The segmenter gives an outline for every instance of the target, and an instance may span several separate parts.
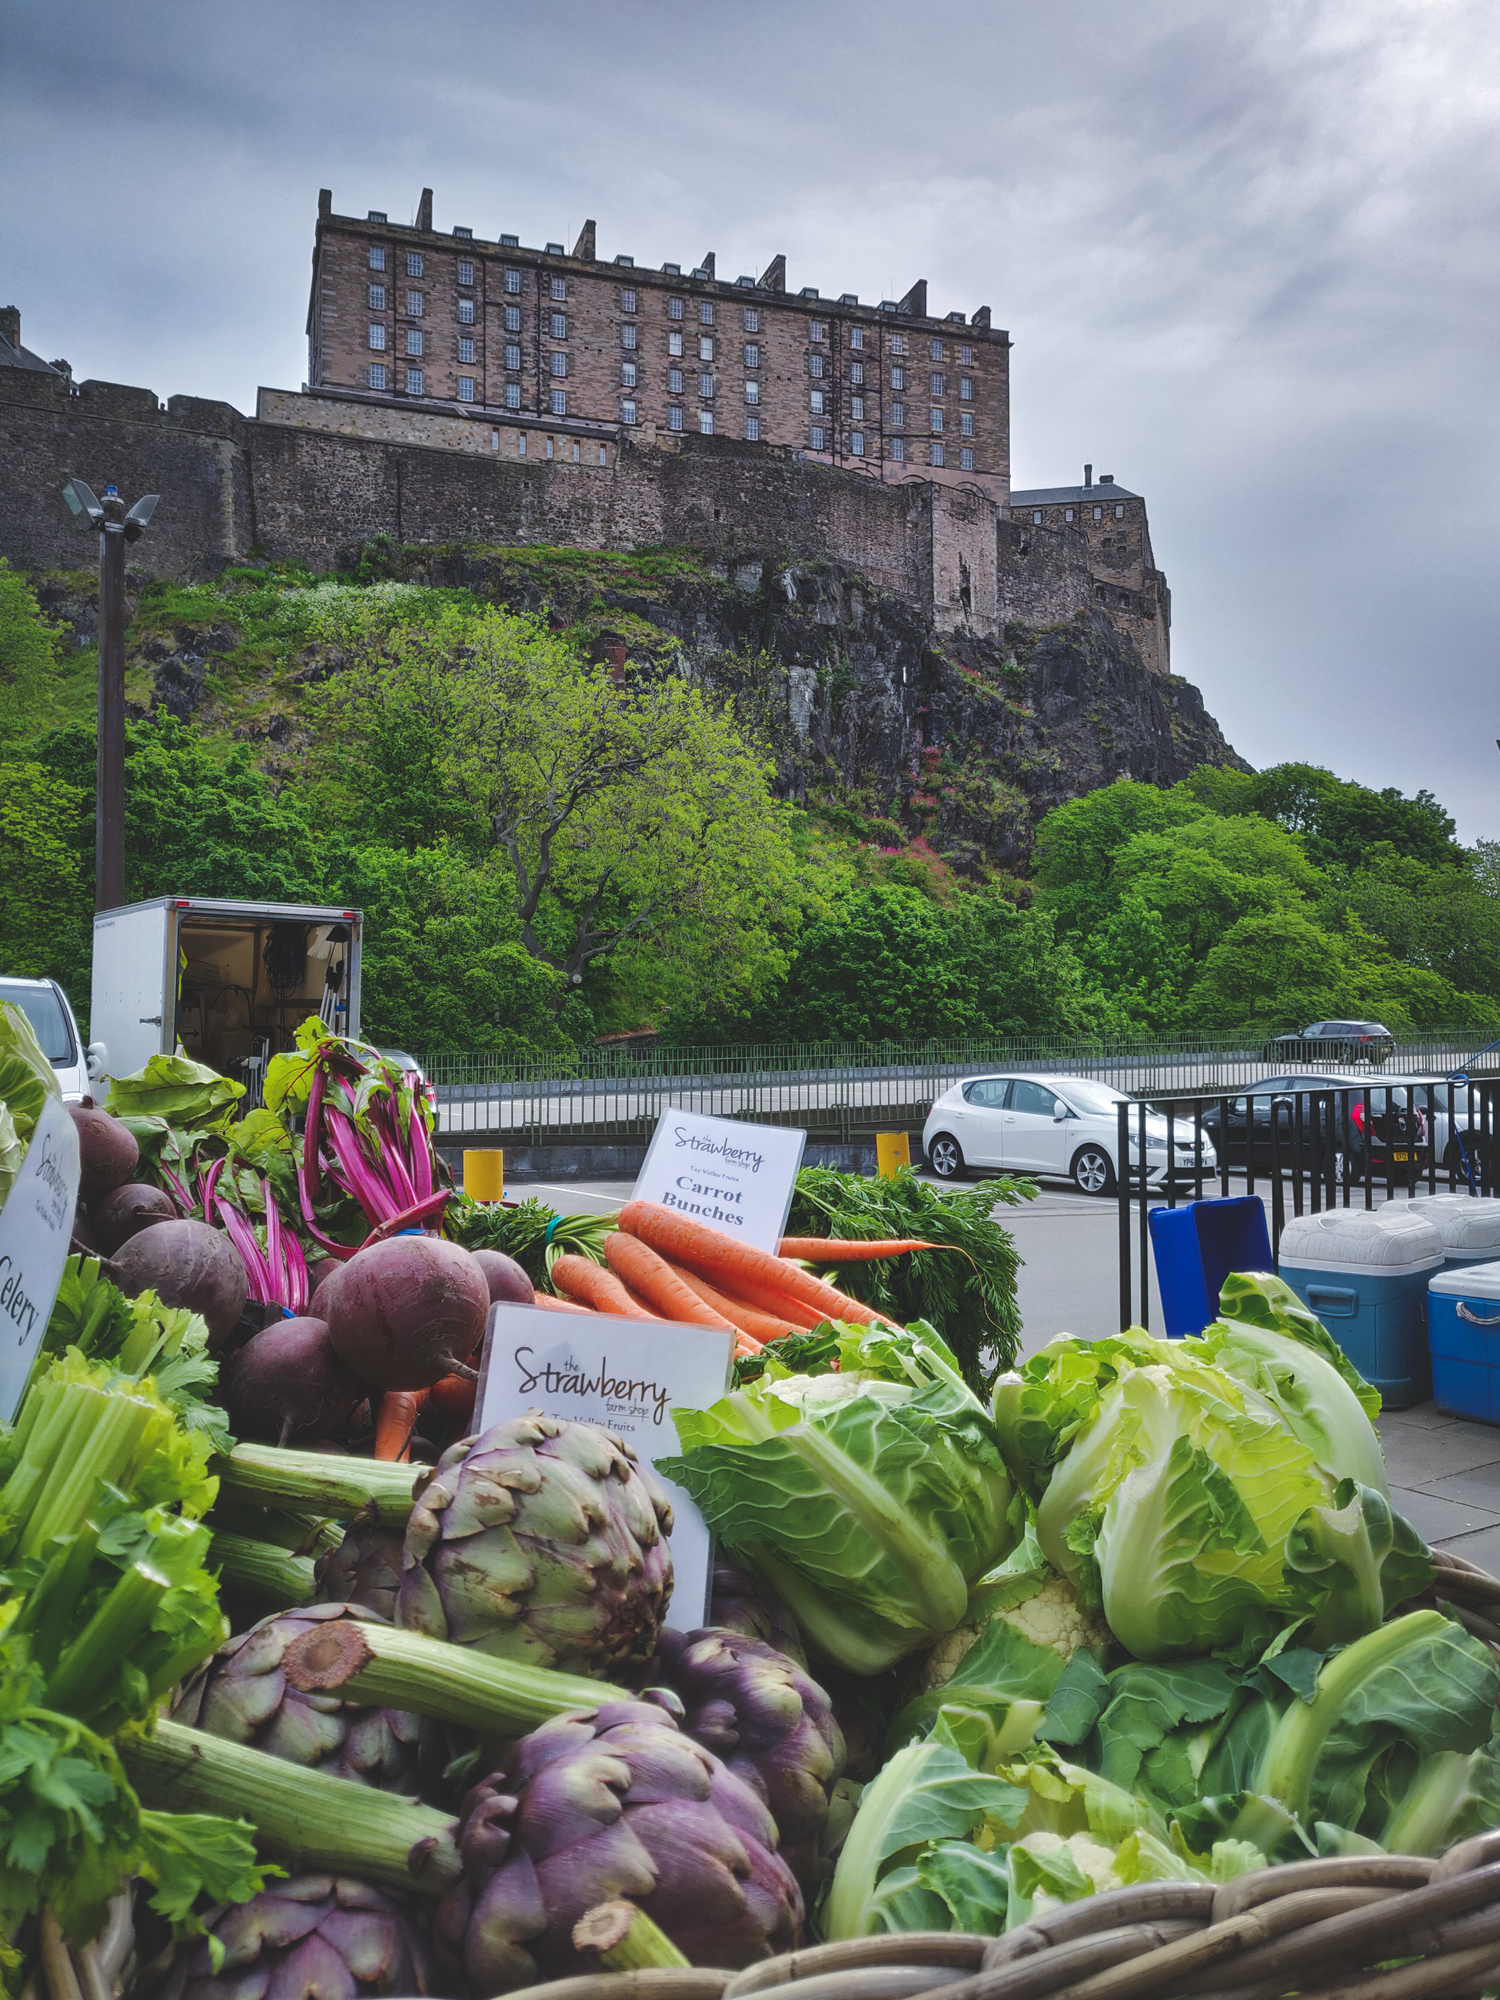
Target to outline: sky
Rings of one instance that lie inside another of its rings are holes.
[[[1155,554],[1173,589],[1173,669],[1198,684],[1232,744],[1256,766],[1300,759],[1372,785],[1435,792],[1468,840],[1500,837],[1495,331],[1500,319],[1500,8],[1477,0],[762,0],[712,7],[679,0],[553,0],[545,7],[494,0],[240,0],[233,7],[194,0],[0,0],[0,154],[7,197],[0,284],[21,311],[25,345],[88,376],[253,406],[258,384],[296,388],[306,376],[305,315],[318,189],[331,187],[335,211],[412,221],[422,186],[433,187],[435,226],[572,244],[585,217],[597,218],[599,254],[755,273],[785,252],[790,286],[895,298],[925,276],[934,314],[988,304],[1013,341],[1013,477],[1018,488],[1077,482],[1085,461],[1147,497]]]

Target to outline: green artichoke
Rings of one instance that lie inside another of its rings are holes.
[[[511,1992],[545,1978],[589,1970],[571,1943],[574,1924],[597,1904],[623,1897],[635,1902],[695,1965],[738,1969],[798,1947],[804,1910],[797,1882],[776,1850],[777,1828],[758,1793],[677,1728],[677,1699],[664,1689],[639,1702],[624,1700],[545,1724],[517,1743],[503,1768],[476,1786],[465,1799],[459,1836],[465,1875],[439,1905],[433,1936],[450,1989],[489,1996]]]
[[[316,1558],[314,1577],[320,1602],[352,1603],[370,1609],[395,1623],[404,1539],[404,1530],[377,1523],[363,1524],[357,1521],[348,1526],[342,1541]]]
[[[615,1435],[593,1424],[554,1419],[534,1411],[449,1447],[418,1491],[406,1534],[396,1623],[431,1636],[530,1664],[618,1681],[638,1681],[655,1649],[671,1594],[670,1504],[653,1476]]]
[[[791,1610],[751,1572],[721,1558],[713,1564],[709,1625],[762,1641],[806,1670],[807,1660],[799,1626]]]
[[[348,1614],[345,1604],[324,1604],[270,1616],[223,1644],[184,1688],[171,1709],[172,1720],[303,1766],[397,1793],[417,1795],[423,1724],[418,1716],[387,1708],[373,1708],[331,1695],[299,1692],[288,1685],[280,1669],[286,1648],[318,1624]]]
[[[205,1918],[208,1936],[181,1943],[151,2000],[259,2000],[267,1994],[281,2000],[361,2000],[361,1996],[403,1996],[408,2000],[435,1993],[426,1920],[368,1883],[353,1878],[306,1873],[279,1882],[247,1902],[210,1911]],[[212,1963],[215,1945],[225,1954],[217,1971]]]

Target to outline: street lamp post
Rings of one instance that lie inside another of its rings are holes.
[[[146,530],[160,496],[146,495],[127,511],[115,485],[107,484],[101,500],[76,476],[65,485],[62,496],[82,527],[99,529],[99,660],[96,771],[96,912],[118,907],[124,903],[124,790],[125,700],[124,691],[125,547]]]

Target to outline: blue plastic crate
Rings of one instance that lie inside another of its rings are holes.
[[[1441,1406],[1461,1416],[1500,1424],[1500,1261],[1445,1270],[1433,1277],[1429,1284],[1428,1323],[1434,1397]]]
[[[1256,1196],[1195,1201],[1173,1209],[1159,1207],[1150,1211],[1149,1220],[1166,1332],[1171,1339],[1199,1334],[1217,1315],[1220,1290],[1231,1271],[1271,1271],[1272,1255],[1263,1206]]]
[[[1404,1203],[1376,1211],[1336,1209],[1287,1221],[1279,1245],[1279,1274],[1318,1317],[1360,1374],[1378,1389],[1387,1407],[1404,1408],[1427,1399],[1433,1391],[1426,1319],[1428,1282],[1444,1265],[1444,1244],[1435,1225]]]

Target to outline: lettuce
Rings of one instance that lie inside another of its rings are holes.
[[[10,1003],[0,1003],[0,1207],[4,1202],[20,1168],[47,1096],[62,1097],[54,1070],[42,1050],[29,1021],[20,1008]]]
[[[112,1079],[106,1108],[120,1118],[159,1117],[176,1127],[207,1131],[220,1127],[229,1120],[234,1106],[244,1094],[246,1086],[184,1056],[157,1055],[150,1057],[142,1069],[131,1075]]]

